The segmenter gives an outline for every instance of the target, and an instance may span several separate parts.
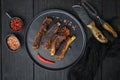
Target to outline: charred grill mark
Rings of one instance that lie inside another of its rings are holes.
[[[61,24],[62,23],[58,22],[49,29],[44,37],[44,39],[42,43],[42,47],[45,49],[49,49],[50,48],[51,38],[52,38],[54,34],[56,34]]]
[[[74,35],[72,37],[68,37],[58,50],[55,56],[54,57],[60,60],[63,58],[64,58],[66,52],[69,46],[76,38]]]
[[[51,56],[54,56],[56,51],[59,47],[61,43],[65,40],[68,35],[70,35],[70,30],[68,28],[67,29],[65,25],[58,33],[58,34],[54,36],[56,36],[54,40],[52,41],[50,51]]]
[[[50,18],[46,17],[43,21],[38,31],[35,36],[33,46],[32,46],[34,50],[35,48],[35,50],[39,48],[42,35],[47,31],[47,27],[51,24],[52,20],[53,22],[52,18]]]

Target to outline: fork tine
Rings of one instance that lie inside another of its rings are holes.
[[[92,5],[90,5],[87,1],[83,1],[85,2],[82,2],[83,7],[91,14],[93,15],[97,15],[97,13],[95,9],[94,9]]]
[[[87,6],[88,4],[88,8],[89,6],[91,10],[96,14],[97,14],[96,10],[95,9],[91,4],[86,1],[85,2]]]

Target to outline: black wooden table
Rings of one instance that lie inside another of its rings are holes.
[[[23,37],[26,33],[27,28],[29,28],[29,24],[33,18],[35,16],[39,13],[45,10],[55,8],[65,10],[69,12],[74,15],[75,15],[71,7],[73,4],[77,4],[80,3],[81,0],[1,0],[1,13],[2,13],[0,21],[2,24],[0,28],[1,29],[0,34],[2,33],[2,36],[0,36],[0,80],[67,80],[67,76],[69,69],[69,68],[62,70],[55,71],[49,70],[47,70],[39,66],[35,63],[32,60],[29,56],[27,51],[25,47],[25,37]],[[99,13],[102,17],[103,18],[108,21],[117,16],[120,16],[120,0],[87,0],[90,2],[95,6]],[[17,53],[9,51],[6,46],[5,43],[5,39],[8,34],[10,34],[11,33],[15,33],[20,35],[23,39],[22,49],[18,52]],[[5,15],[5,11],[8,11],[12,13],[12,15],[22,17],[25,23],[24,26],[23,30],[18,32],[12,32],[8,27],[9,18]]]

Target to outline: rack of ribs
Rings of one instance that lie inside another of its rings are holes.
[[[54,39],[51,44],[50,53],[51,56],[54,56],[56,52],[56,51],[59,47],[62,42],[70,35],[70,30],[65,26],[57,33],[59,34],[56,34]]]
[[[43,21],[42,24],[41,24],[39,29],[34,38],[34,42],[32,46],[34,50],[35,48],[35,50],[38,49],[40,47],[40,43],[42,35],[46,32],[48,27],[52,22],[53,21],[52,18],[50,18],[46,17]]]
[[[55,56],[54,57],[60,60],[64,58],[66,52],[69,46],[76,38],[74,35],[72,37],[68,37],[60,47],[57,52]]]
[[[47,50],[49,50],[51,41],[53,36],[57,33],[59,28],[61,24],[62,23],[58,22],[52,26],[47,32],[44,37],[42,43],[42,47]]]

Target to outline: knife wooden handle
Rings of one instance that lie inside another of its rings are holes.
[[[91,31],[94,36],[99,42],[103,43],[107,43],[108,41],[108,40],[102,33],[95,25],[95,22],[94,21],[87,25],[87,26]]]
[[[106,22],[103,24],[103,28],[107,30],[109,32],[116,38],[118,37],[116,36],[118,36],[116,31],[107,23]]]

